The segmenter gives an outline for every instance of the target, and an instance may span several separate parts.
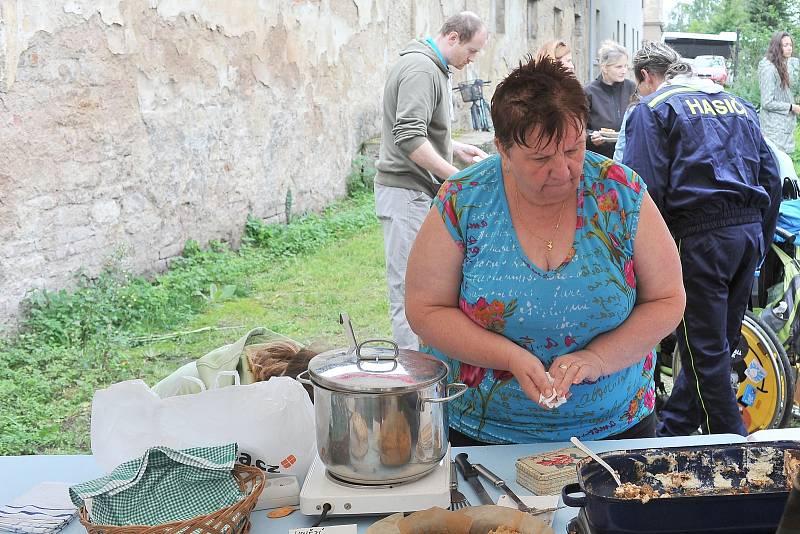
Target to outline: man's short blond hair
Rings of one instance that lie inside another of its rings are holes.
[[[448,18],[440,29],[439,34],[445,36],[455,31],[459,36],[459,43],[463,43],[471,41],[474,36],[481,30],[486,28],[486,26],[477,14],[469,11],[464,11]]]

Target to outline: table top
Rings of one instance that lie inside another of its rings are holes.
[[[0,505],[8,502],[40,482],[48,481],[72,483],[80,483],[103,475],[102,471],[91,455],[38,455],[34,456],[0,456]],[[516,483],[515,462],[517,458],[572,446],[568,443],[537,443],[533,444],[454,448],[452,453],[467,452],[472,463],[481,463],[505,480],[512,489],[520,495],[531,495],[530,491]],[[744,438],[735,435],[721,434],[719,435],[587,442],[590,448],[598,453],[614,450],[743,442]],[[275,520],[266,518],[266,511],[253,511],[251,534],[281,533],[294,529],[312,526],[318,519],[314,516],[306,516],[297,511],[285,518]],[[379,517],[349,516],[327,517],[322,526],[357,524],[359,533],[363,533]],[[755,434],[759,441],[791,439],[800,441],[800,428],[763,431]],[[564,508],[554,512],[553,527],[557,534],[565,534],[567,523],[578,513],[576,508]],[[66,534],[85,534],[85,529],[77,520],[73,520],[61,533]],[[461,481],[459,488],[472,503],[479,501],[469,485]],[[484,482],[487,492],[497,501],[501,494],[500,490]]]

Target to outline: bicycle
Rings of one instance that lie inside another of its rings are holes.
[[[795,378],[794,368],[787,353],[774,333],[761,319],[748,310],[743,319],[741,330],[741,338],[738,346],[731,355],[731,387],[735,390],[743,421],[749,433],[768,428],[782,428],[788,426],[791,421]],[[661,410],[671,390],[671,379],[677,376],[681,369],[680,354],[677,347],[672,347],[669,338],[661,343],[666,350],[659,351],[655,375],[657,399],[657,412]],[[763,372],[753,371],[761,368]]]
[[[493,127],[489,105],[483,95],[483,86],[491,83],[491,81],[477,79],[470,82],[465,82],[459,83],[457,87],[453,88],[453,91],[459,91],[463,102],[473,102],[470,109],[471,121],[473,130],[492,131]]]

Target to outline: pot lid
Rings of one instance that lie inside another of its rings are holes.
[[[448,368],[445,363],[427,354],[412,350],[399,349],[395,343],[387,340],[368,340],[359,344],[354,349],[337,349],[320,354],[311,359],[308,366],[310,377],[315,384],[324,388],[344,392],[399,393],[417,390],[439,381],[447,375]],[[380,342],[383,346],[373,345]]]

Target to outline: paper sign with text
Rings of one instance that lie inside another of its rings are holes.
[[[357,525],[353,524],[351,525],[344,525],[321,527],[309,527],[291,530],[290,529],[289,534],[357,534]]]

